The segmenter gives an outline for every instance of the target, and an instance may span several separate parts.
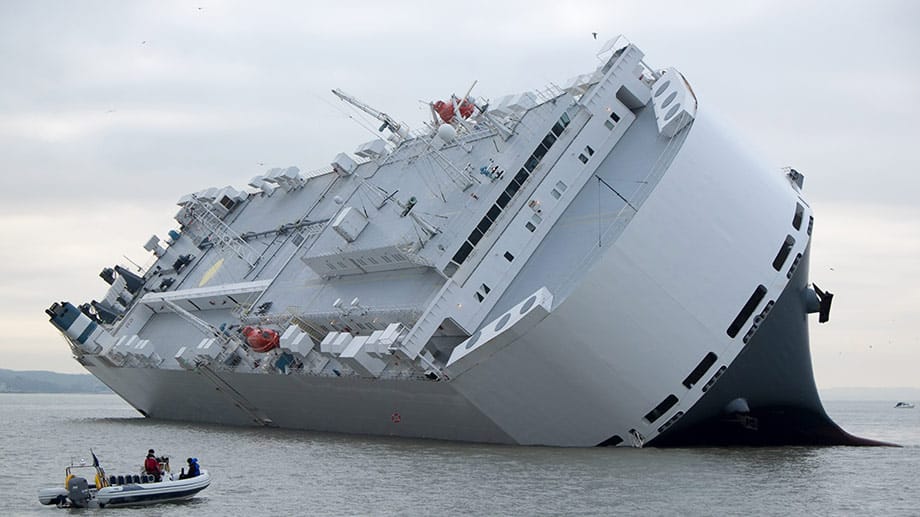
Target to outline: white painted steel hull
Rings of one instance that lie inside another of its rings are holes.
[[[82,364],[143,414],[152,418],[482,442],[567,446],[715,443],[856,443],[827,417],[817,397],[808,352],[807,313],[817,311],[807,269],[813,219],[798,173],[769,169],[696,105],[696,95],[676,69],[651,81],[639,50],[631,45],[614,53],[578,94],[578,85],[534,107],[521,97],[496,112],[521,115],[513,141],[499,127],[491,137],[471,132],[463,145],[451,143],[431,158],[412,143],[397,148],[390,159],[361,165],[341,154],[322,187],[304,180],[280,199],[261,194],[228,222],[243,230],[271,217],[276,207],[309,205],[330,222],[305,249],[277,236],[264,244],[271,253],[254,266],[252,247],[235,233],[208,225],[237,247],[235,283],[207,287],[228,257],[196,242],[192,251],[205,254],[178,281],[179,291],[163,285],[144,295],[119,324],[120,339],[139,343],[131,353],[91,339],[92,324],[54,314]],[[296,368],[280,367],[236,343],[224,325],[253,315],[233,312],[249,292],[251,306],[287,323],[292,336],[312,332],[315,339]],[[424,177],[417,183],[437,182],[437,172],[451,177],[434,195],[405,202],[390,213],[385,196],[367,208],[365,183],[378,180],[377,191],[420,186],[405,179],[414,166]],[[522,169],[478,179],[444,162],[455,161],[513,165]],[[414,252],[379,229],[400,225],[420,236]],[[369,172],[333,204],[331,192],[363,165]],[[407,217],[417,202],[455,222],[436,229],[420,207]],[[381,350],[383,327],[399,335]],[[242,355],[245,368],[225,360]],[[263,301],[276,301],[283,310],[269,309]],[[176,216],[194,229],[195,220]]]
[[[701,395],[702,381],[690,391],[680,383],[708,351],[720,356],[706,379],[722,365],[729,366],[744,346],[724,331],[755,284],[767,284],[774,299],[786,287],[786,269],[777,272],[769,266],[777,245],[789,231],[797,196],[781,176],[763,170],[742,152],[731,149],[725,134],[699,120],[676,160],[618,240],[599,254],[565,299],[558,300],[550,315],[510,346],[457,377],[442,382],[220,372],[219,376],[278,427],[485,442],[574,446],[596,446],[615,434],[626,440],[634,429],[645,440],[654,440],[660,424],[678,412],[688,413]],[[176,369],[115,368],[100,363],[86,368],[149,417],[239,425],[261,424],[203,375]],[[681,401],[651,424],[642,417],[671,392]],[[809,240],[803,225],[795,252],[804,252]],[[750,197],[752,187],[761,194]]]

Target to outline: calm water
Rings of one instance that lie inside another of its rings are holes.
[[[920,409],[894,410],[889,402],[828,402],[827,409],[837,421],[854,434],[904,444],[903,448],[796,447],[786,448],[630,449],[566,449],[477,445],[440,442],[156,422],[142,418],[115,395],[0,395],[0,515],[116,514],[133,516],[190,515],[684,515],[920,515]],[[212,473],[212,486],[187,503],[112,510],[63,510],[38,504],[37,488],[63,482],[63,468],[72,458],[88,457],[92,446],[109,473],[137,471],[148,447],[170,456],[177,468],[192,454]]]

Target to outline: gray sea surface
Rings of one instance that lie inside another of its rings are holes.
[[[580,449],[501,446],[168,422],[145,419],[115,395],[0,394],[0,515],[122,515],[137,516],[208,515],[658,515],[920,515],[920,409],[893,409],[894,402],[827,402],[826,407],[835,420],[853,434],[903,444],[903,448],[812,447],[659,449],[602,448]],[[39,504],[38,488],[63,484],[64,468],[71,460],[91,462],[90,447],[110,474],[138,472],[148,447],[171,457],[175,471],[192,455],[212,474],[212,485],[191,501],[145,507],[95,510],[68,510]]]

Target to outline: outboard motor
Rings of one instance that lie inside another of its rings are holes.
[[[68,497],[74,507],[84,508],[87,507],[91,499],[91,495],[88,484],[85,478],[79,477],[73,477],[69,479],[67,488],[68,492]]]

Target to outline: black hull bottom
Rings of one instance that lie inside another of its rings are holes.
[[[797,270],[758,331],[722,376],[691,410],[670,428],[646,445],[660,447],[741,445],[754,446],[806,445],[837,445],[876,446],[893,445],[850,435],[831,420],[822,406],[815,384],[809,348],[807,314],[803,294],[808,282],[809,254],[807,250]],[[748,411],[738,412],[736,408],[746,406]]]
[[[750,412],[742,415],[726,415],[710,416],[673,434],[662,435],[647,445],[659,447],[740,446],[782,446],[797,445],[820,446],[842,445],[855,446],[897,446],[897,445],[854,436],[848,433],[838,425],[822,410],[816,411],[790,405],[783,406],[752,408]]]

